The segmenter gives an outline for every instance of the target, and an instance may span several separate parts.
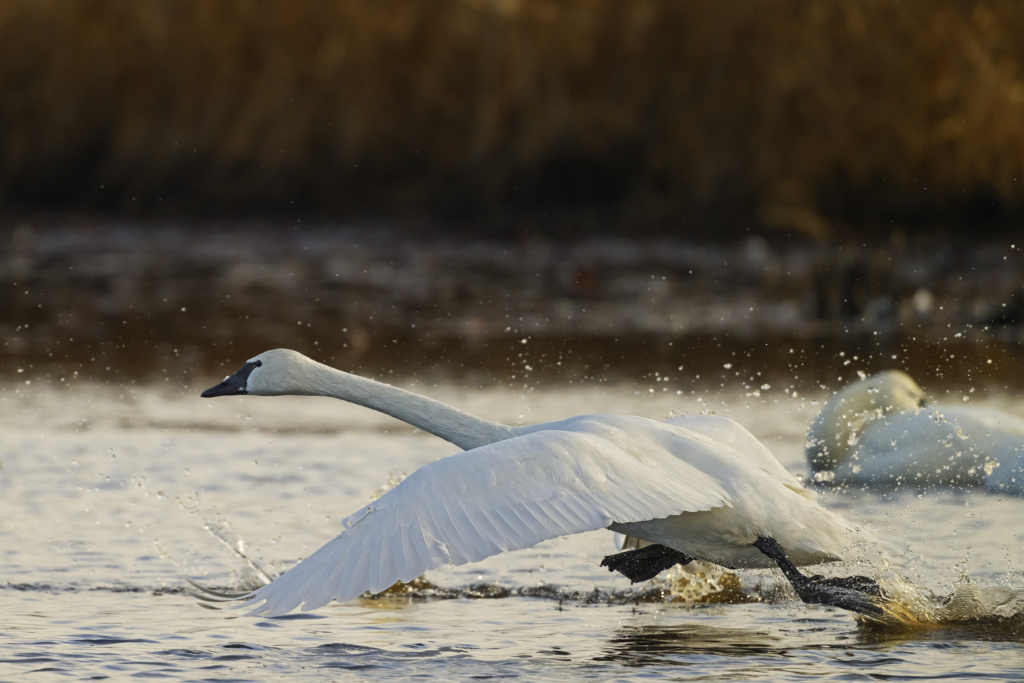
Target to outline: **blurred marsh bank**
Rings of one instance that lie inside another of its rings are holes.
[[[933,388],[957,386],[1012,388],[1022,386],[1024,259],[1020,246],[1006,239],[971,245],[902,238],[880,247],[833,247],[751,238],[729,244],[666,239],[650,241],[595,237],[563,242],[426,237],[386,228],[215,226],[61,223],[35,226],[26,223],[0,233],[0,356],[0,374],[6,378],[38,377],[61,383],[84,377],[104,381],[167,381],[184,385],[221,374],[262,350],[285,345],[346,369],[376,375],[450,376],[471,384],[602,381],[612,379],[647,381],[660,392],[681,381],[688,386],[739,384],[757,392],[766,382],[779,388],[834,387],[862,372],[901,366]]]

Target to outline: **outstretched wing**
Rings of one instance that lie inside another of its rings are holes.
[[[302,605],[304,610],[315,609],[333,600],[346,601],[369,591],[378,593],[399,581],[409,581],[441,565],[474,562],[504,551],[525,548],[559,536],[604,528],[614,522],[637,522],[718,507],[732,502],[719,483],[682,459],[668,454],[635,453],[592,434],[553,430],[527,434],[454,455],[421,468],[376,501],[349,518],[350,526],[340,535],[268,585],[251,594],[245,605],[258,605],[252,614],[281,615]]]
[[[796,479],[772,454],[762,443],[740,424],[727,417],[703,414],[692,414],[665,419],[664,423],[679,429],[689,439],[693,439],[709,444],[713,452],[720,456],[729,451],[746,461],[754,465],[780,483],[808,499],[816,500],[817,496],[815,492],[802,486]],[[649,541],[616,532],[614,541],[616,549],[623,550],[638,549],[649,545]],[[687,457],[689,450],[677,452],[677,456]]]
[[[728,447],[780,483],[813,500],[817,497],[813,491],[805,489],[795,477],[785,468],[765,446],[744,427],[730,418],[712,415],[686,415],[667,419],[664,423],[685,429],[692,437],[709,439],[721,446]]]

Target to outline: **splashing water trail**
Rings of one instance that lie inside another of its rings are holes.
[[[981,586],[969,581],[964,581],[956,585],[952,594],[945,596],[936,596],[909,584],[901,585],[899,591],[893,591],[891,586],[887,587],[885,601],[881,604],[885,613],[881,619],[858,615],[858,620],[865,628],[893,632],[933,629],[954,629],[1002,633],[1013,635],[1024,632],[1024,591],[1004,586]]]

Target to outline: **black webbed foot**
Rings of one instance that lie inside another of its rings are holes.
[[[607,556],[601,561],[600,566],[608,567],[609,571],[621,573],[635,583],[648,580],[677,564],[687,564],[693,559],[680,552],[662,545],[653,544],[639,549],[622,552]]]
[[[827,578],[817,575],[808,578],[813,582],[819,585],[858,591],[878,597],[882,596],[882,593],[878,583],[869,577],[856,575],[847,577],[833,577]]]
[[[804,603],[829,605],[871,616],[879,617],[884,614],[881,605],[882,592],[878,584],[872,578],[861,576],[826,578],[818,575],[804,576],[790,560],[778,542],[771,538],[759,537],[753,545],[778,564],[798,595]]]
[[[870,578],[859,576],[849,577],[857,587],[850,587],[831,579],[824,579],[816,576],[809,578],[806,584],[802,586],[793,585],[798,595],[804,603],[829,605],[875,617],[882,617],[884,613],[879,600],[882,596],[880,588]],[[859,586],[866,586],[866,590]]]

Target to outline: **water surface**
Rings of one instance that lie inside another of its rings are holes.
[[[332,680],[429,678],[787,680],[826,677],[847,680],[890,679],[1017,680],[1024,676],[1024,624],[1017,618],[888,630],[869,628],[844,611],[799,603],[776,571],[743,571],[734,590],[705,603],[683,599],[712,592],[662,580],[634,587],[597,565],[613,548],[610,532],[595,532],[556,540],[474,564],[427,573],[430,588],[329,606],[314,613],[275,619],[245,617],[237,611],[204,609],[185,589],[184,576],[216,586],[238,586],[250,571],[241,553],[270,572],[282,571],[335,535],[340,521],[392,479],[454,451],[452,446],[374,413],[330,399],[292,398],[199,399],[199,386],[178,389],[168,385],[125,387],[88,383],[36,383],[0,386],[0,680],[27,680],[168,677],[185,680],[265,681],[294,676]],[[1022,588],[1024,500],[975,491],[913,490],[885,493],[824,492],[823,503],[873,528],[896,545],[892,568],[858,565],[856,569],[904,579],[924,595]],[[763,440],[792,472],[803,472],[803,433],[821,399],[769,388],[755,396],[743,386],[680,394],[620,382],[530,390],[505,387],[465,390],[460,383],[405,382],[401,384],[504,422],[535,422],[587,412],[626,412],[655,418],[710,409],[737,419]],[[989,393],[975,403],[1024,414],[1024,401]]]

